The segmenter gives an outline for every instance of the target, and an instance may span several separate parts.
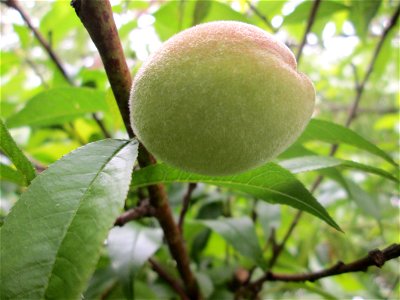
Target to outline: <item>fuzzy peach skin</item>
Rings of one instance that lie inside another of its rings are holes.
[[[164,43],[144,64],[135,77],[130,98],[131,121],[135,134],[148,150],[159,160],[186,171],[207,175],[229,175],[239,173],[261,165],[273,159],[294,142],[305,128],[312,114],[315,101],[315,91],[312,83],[305,75],[297,71],[296,61],[293,53],[273,36],[255,26],[239,22],[229,21],[217,21],[196,26],[177,34]]]

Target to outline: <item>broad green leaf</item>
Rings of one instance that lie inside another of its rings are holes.
[[[34,177],[36,176],[35,171],[32,165],[22,152],[18,147],[5,126],[2,120],[0,118],[0,148],[8,158],[12,161],[15,166],[21,173],[24,177],[25,184],[29,184]]]
[[[15,183],[19,185],[25,185],[26,183],[25,177],[18,171],[14,169],[7,165],[0,163],[0,179],[2,180],[9,181]]]
[[[75,12],[68,7],[63,1],[54,1],[51,8],[41,19],[40,22],[40,30],[44,36],[54,48],[56,46],[63,40],[70,31],[77,27],[81,25],[79,19],[75,17]],[[62,22],[59,21],[62,20]]]
[[[121,26],[121,27],[118,31],[119,35],[121,39],[122,40],[127,38],[130,32],[132,32],[136,27],[137,29],[137,20],[132,20]]]
[[[3,76],[7,74],[7,73],[18,65],[22,63],[22,60],[20,56],[16,53],[8,51],[1,51],[0,54],[0,68],[1,76]],[[4,89],[4,85],[2,83],[2,98],[3,98]],[[2,99],[2,103],[5,100],[3,99]]]
[[[1,252],[2,271],[1,275],[2,295],[5,299],[77,299],[87,284],[99,258],[102,245],[110,228],[121,210],[128,191],[133,165],[136,159],[138,142],[134,141],[114,140],[109,139],[89,144],[67,155],[52,165],[37,177],[11,210],[0,230],[1,234]]]
[[[268,202],[273,203],[285,204],[310,213],[324,221],[339,231],[339,227],[326,211],[295,176],[288,171],[276,164],[270,163],[263,166],[238,175],[213,177],[193,174],[178,170],[164,164],[160,164],[152,166],[136,171],[132,181],[132,187],[139,187],[159,183],[186,182],[202,182],[218,186],[232,188],[241,191]]]
[[[302,23],[308,19],[314,1],[305,1],[296,6],[294,11],[285,17],[284,22],[286,24]],[[317,20],[324,17],[328,17],[339,11],[348,9],[349,8],[345,5],[336,1],[325,0],[320,3],[317,13]]]
[[[211,6],[207,15],[203,20],[202,23],[211,22],[211,21],[228,20],[239,21],[243,22],[250,23],[248,18],[243,14],[235,10],[229,5],[225,3],[218,1],[210,1],[211,5]]]
[[[380,0],[366,0],[362,1],[358,0],[352,0],[351,3],[350,15],[350,19],[354,26],[359,37],[363,39],[365,38],[368,31],[369,25],[372,19],[377,13],[382,1]]]
[[[277,1],[261,1],[257,2],[257,7],[258,11],[270,19],[274,16],[278,14],[281,14],[281,11],[286,2],[285,0],[281,0]]]
[[[334,157],[318,156],[305,156],[303,157],[299,157],[278,162],[280,163],[278,164],[287,169],[293,173],[298,173],[311,171],[333,167],[343,167],[350,168],[374,174],[378,175],[391,180],[397,183],[399,182],[399,179],[384,170],[378,168],[355,162],[346,160],[339,159]]]
[[[110,232],[107,241],[107,246],[113,269],[116,274],[119,278],[124,287],[125,292],[128,299],[133,299],[133,294],[132,283],[137,272],[148,259],[161,247],[162,243],[163,234],[161,229],[153,228],[148,228],[138,224],[131,222],[122,227],[115,227]]]
[[[247,217],[243,217],[239,218],[223,218],[216,220],[200,220],[196,221],[206,226],[213,231],[220,235],[242,255],[251,259],[255,262],[259,264],[263,265],[262,251],[256,234],[254,225],[251,219]]]
[[[334,144],[339,144],[341,143],[350,145],[369,152],[380,157],[384,159],[393,165],[398,166],[394,160],[386,153],[382,150],[352,130],[343,126],[328,121],[316,119],[312,119],[299,139],[299,142],[306,142],[312,140],[317,140]]]
[[[30,30],[27,26],[15,24],[13,24],[13,28],[14,30],[17,34],[19,38],[19,40],[23,49],[27,49],[32,42],[32,36]],[[8,62],[11,63],[12,65],[12,62]]]
[[[26,105],[23,109],[7,119],[6,123],[8,127],[31,126],[44,126],[65,123],[85,114],[94,112],[107,110],[107,106],[105,100],[105,95],[102,91],[87,88],[67,87],[65,88],[58,88],[50,89],[38,94],[28,101]]]

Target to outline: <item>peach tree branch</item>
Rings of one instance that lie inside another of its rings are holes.
[[[380,268],[385,264],[385,262],[400,257],[400,244],[393,244],[382,250],[376,249],[369,252],[366,256],[362,258],[347,264],[340,261],[331,267],[320,271],[301,274],[281,274],[270,272],[268,272],[262,277],[253,283],[251,288],[257,290],[261,289],[261,285],[266,281],[302,282],[308,281],[313,282],[323,278],[347,273],[358,272],[366,272],[371,265]]]
[[[126,62],[122,47],[114,20],[112,10],[109,1],[85,0],[73,0],[71,4],[86,29],[99,52],[116,100],[122,116],[124,123],[130,137],[135,137],[130,123],[129,110],[129,95],[132,82],[132,78]],[[154,185],[148,187],[150,204],[155,208],[154,215],[158,220],[163,230],[170,252],[177,264],[177,268],[185,285],[186,291],[190,299],[200,299],[201,295],[195,278],[190,268],[190,260],[180,231],[174,220],[165,189],[162,184]],[[154,159],[141,144],[139,151],[139,156],[138,160],[141,167],[154,163]]]
[[[40,44],[44,49],[56,66],[59,71],[63,77],[70,85],[74,85],[73,80],[68,75],[60,59],[51,46],[46,40],[43,36],[33,25],[31,20],[29,16],[17,0],[6,0],[4,3],[9,7],[15,9],[21,16]],[[106,138],[112,137],[105,127],[102,121],[93,112],[92,117],[99,127],[101,131]],[[29,60],[27,60],[28,64],[33,68],[35,72],[41,79],[44,84],[45,84],[41,75],[37,72],[33,63]],[[72,124],[71,122],[71,127],[73,127]]]

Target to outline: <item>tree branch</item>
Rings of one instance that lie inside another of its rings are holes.
[[[393,244],[383,250],[376,249],[369,252],[365,257],[350,263],[346,264],[340,261],[333,266],[327,269],[316,272],[300,274],[280,274],[268,272],[261,278],[254,283],[254,288],[259,289],[261,284],[266,281],[300,282],[309,281],[313,282],[322,278],[353,272],[366,272],[371,265],[380,268],[385,264],[385,262],[400,256],[400,244]]]
[[[110,83],[124,122],[126,128],[130,137],[135,137],[130,124],[129,109],[129,96],[132,80],[123,52],[122,47],[114,20],[112,10],[109,1],[85,0],[73,0],[71,3],[81,21],[87,30],[92,40],[96,46],[100,54]],[[165,190],[163,184],[153,185],[148,187],[150,204],[155,208],[154,215],[158,220],[162,228],[171,253],[177,264],[177,268],[184,282],[187,293],[191,299],[200,299],[201,295],[195,278],[190,268],[190,260],[180,231],[174,220]],[[143,167],[154,163],[154,159],[140,143],[138,160],[140,166]]]
[[[273,32],[275,33],[279,30],[273,26],[268,18],[257,9],[251,2],[252,1],[248,1],[250,0],[246,1],[249,6],[250,9],[266,24],[272,31]]]
[[[300,60],[302,56],[303,49],[306,44],[307,40],[307,37],[310,32],[315,20],[315,19],[321,0],[314,0],[307,23],[306,29],[304,34],[296,56],[297,63],[299,64]]]
[[[196,187],[197,185],[197,183],[190,183],[189,182],[187,191],[183,198],[182,208],[180,214],[178,224],[179,230],[180,228],[181,233],[183,233],[183,224],[186,213],[189,207],[191,197],[192,193]]]
[[[163,279],[175,290],[182,300],[189,300],[189,299],[186,295],[180,283],[164,270],[158,262],[151,258],[148,261],[155,272]]]
[[[116,226],[122,226],[130,221],[139,219],[143,217],[147,217],[154,216],[155,214],[155,210],[150,204],[149,200],[143,200],[137,207],[130,209],[126,211],[121,215],[117,218],[114,224]]]
[[[132,78],[128,68],[120,41],[116,26],[114,22],[111,8],[109,1],[79,0],[73,0],[71,3],[77,15],[80,19],[98,50],[105,68],[111,87],[120,111],[126,128],[130,137],[135,136],[130,124],[129,115],[129,107],[128,103],[130,90],[132,82]]]
[[[45,39],[41,33],[34,27],[28,15],[18,2],[18,0],[8,0],[4,2],[8,6],[15,9],[21,16],[36,38],[48,54],[53,62],[54,62],[57,68],[61,73],[64,78],[69,84],[73,85],[73,83],[71,79],[67,74],[63,66],[62,65],[61,61],[53,50],[50,45]]]
[[[70,85],[74,85],[73,80],[68,75],[59,58],[54,51],[51,46],[46,40],[43,36],[33,25],[30,18],[23,8],[19,3],[18,0],[6,0],[5,3],[8,7],[15,9],[21,16],[34,35],[41,45],[45,50],[60,72],[63,77]],[[111,137],[111,136],[106,129],[102,121],[93,113],[92,116],[95,121],[99,127],[105,137],[107,138]],[[28,64],[34,69],[34,64],[27,59]],[[39,73],[36,73],[42,80],[44,83],[43,79]],[[70,127],[73,127],[72,122]]]

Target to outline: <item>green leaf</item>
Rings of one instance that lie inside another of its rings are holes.
[[[330,178],[340,184],[346,191],[348,195],[349,199],[353,200],[356,204],[364,213],[373,217],[378,220],[381,218],[381,211],[374,198],[364,191],[358,184],[351,180],[344,177],[337,169],[333,168],[321,169],[321,173],[325,176]]]
[[[202,20],[206,17],[210,10],[211,4],[212,4],[211,1],[197,0],[195,6],[193,16],[193,21],[192,26],[196,25],[202,22]]]
[[[40,30],[45,38],[53,47],[58,46],[61,41],[65,38],[70,31],[77,27],[81,25],[80,21],[76,16],[74,11],[70,9],[70,7],[61,1],[57,1],[52,3],[52,7],[40,20]],[[59,21],[62,20],[62,22]]]
[[[162,243],[163,234],[161,229],[147,228],[138,224],[131,222],[122,227],[113,228],[110,232],[107,241],[107,246],[113,269],[123,285],[125,293],[128,299],[133,299],[133,293],[132,284],[135,276],[138,271],[147,260],[161,247]]]
[[[305,1],[296,6],[294,11],[285,17],[284,22],[286,24],[302,23],[309,18],[310,12],[314,1]],[[336,1],[325,0],[320,3],[317,13],[317,20],[324,17],[328,17],[336,13],[336,12],[348,9],[349,8],[345,5]]]
[[[4,124],[0,118],[0,148],[8,158],[12,161],[15,166],[21,173],[24,177],[25,184],[29,184],[34,177],[36,176],[35,171],[32,165],[15,143]]]
[[[348,193],[351,198],[364,213],[373,217],[378,220],[381,218],[381,214],[380,209],[375,199],[362,189],[352,180],[347,178],[343,178],[344,180],[342,183],[345,187]]]
[[[318,170],[333,167],[345,167],[367,172],[378,175],[391,180],[397,183],[400,180],[384,170],[363,164],[351,161],[339,159],[338,158],[322,156],[305,156],[303,157],[299,157],[278,162],[280,163],[278,164],[287,169],[293,173],[298,173]]]
[[[355,132],[350,129],[345,127],[328,121],[316,119],[312,119],[299,139],[299,142],[303,143],[312,140],[317,140],[334,144],[338,144],[342,143],[350,145],[369,152],[370,153],[378,156],[384,159],[395,166],[398,166],[396,162],[386,153],[382,150]]]
[[[371,21],[378,11],[382,1],[380,0],[366,0],[362,1],[358,0],[352,0],[351,2],[350,19],[354,26],[359,37],[363,38],[364,40],[368,32],[369,25]]]
[[[65,88],[56,88],[47,90],[38,94],[28,101],[25,107],[14,115],[8,118],[6,122],[9,127],[30,126],[44,126],[58,124],[63,124],[87,113],[92,113],[98,111],[107,111],[107,105],[105,101],[105,93],[97,90],[86,88],[67,87]]]
[[[218,186],[232,188],[241,191],[268,202],[273,203],[285,204],[310,213],[324,221],[339,231],[339,227],[326,211],[295,176],[288,171],[276,164],[270,163],[263,166],[238,175],[214,177],[193,174],[178,170],[164,164],[160,164],[152,166],[136,171],[132,181],[132,187],[137,187],[150,185],[158,183],[187,182],[202,182]]]
[[[1,274],[2,294],[5,299],[77,299],[87,284],[99,258],[103,242],[110,228],[121,210],[128,191],[132,170],[137,154],[138,141],[113,140],[109,139],[89,144],[67,155],[52,165],[32,181],[31,185],[12,209],[1,228],[1,254],[2,270]]]
[[[249,22],[249,20],[242,14],[234,10],[227,4],[216,1],[170,1],[159,7],[161,8],[153,14],[156,20],[154,24],[155,29],[161,40],[165,40],[171,37],[171,36],[200,22],[207,22],[221,20],[233,20],[245,22]],[[198,10],[196,14],[196,5]],[[201,12],[200,9],[200,4],[201,6]]]
[[[255,262],[259,264],[263,265],[264,263],[262,256],[262,252],[261,248],[259,244],[254,225],[251,219],[247,217],[242,217],[240,218],[226,218],[215,220],[200,220],[196,221],[206,226],[220,235],[240,253],[244,256],[250,258]]]
[[[22,186],[26,184],[26,182],[25,178],[21,173],[7,165],[0,163],[0,179],[3,180],[12,182]]]

